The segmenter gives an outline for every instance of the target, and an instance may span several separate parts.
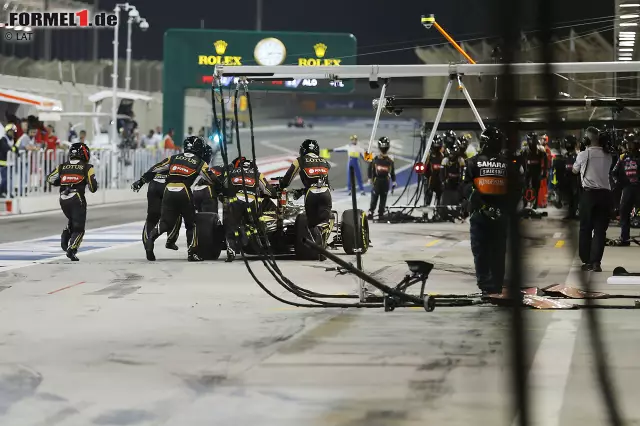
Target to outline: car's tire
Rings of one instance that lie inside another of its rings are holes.
[[[293,127],[292,126],[292,123],[288,123],[287,126],[289,128]]]
[[[217,260],[220,256],[221,251],[224,249],[225,243],[224,228],[220,221],[217,213],[201,212],[196,214],[195,219],[197,238],[198,238],[197,255],[206,260]]]
[[[356,227],[354,221],[354,211],[351,209],[343,211],[340,229],[342,243],[345,253],[350,254],[355,254],[356,246],[362,249],[361,253],[364,254],[368,250],[369,236],[368,218],[365,212],[361,210],[357,210],[357,216],[360,222],[359,225],[361,231],[358,237],[357,246],[356,243],[356,235],[355,231]]]
[[[313,124],[308,124],[306,125],[309,129],[313,129]]]
[[[296,234],[295,239],[295,255],[298,260],[319,260],[319,255],[315,252],[303,244],[303,238],[311,239],[312,235],[308,227],[308,221],[305,213],[301,213],[296,217],[295,226],[295,230]]]

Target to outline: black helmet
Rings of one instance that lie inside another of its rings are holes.
[[[435,152],[440,151],[443,145],[443,142],[441,136],[435,135],[431,146],[431,151]]]
[[[451,150],[454,148],[456,140],[456,135],[454,131],[450,130],[442,134],[442,138],[444,143],[444,145],[447,150]]]
[[[378,143],[378,147],[380,151],[384,154],[387,153],[390,147],[390,139],[384,136],[379,138]]]
[[[195,155],[199,158],[204,160],[205,150],[206,144],[202,138],[197,136],[189,136],[184,140],[183,147],[185,153],[190,153]]]
[[[498,129],[494,127],[490,126],[483,131],[481,135],[479,144],[481,152],[494,154],[500,153],[503,148],[504,143],[505,139],[503,133]]]
[[[89,147],[84,143],[79,142],[71,145],[69,152],[69,159],[76,159],[85,161],[89,161],[91,155]]]
[[[312,153],[316,155],[319,155],[319,145],[317,141],[315,140],[307,139],[301,144],[300,149],[300,156],[303,156]]]
[[[565,149],[569,152],[574,152],[576,148],[577,144],[577,138],[573,135],[566,135],[564,139],[564,145]]]
[[[207,144],[205,146],[204,153],[202,159],[205,163],[209,164],[211,161],[213,154],[213,150],[211,146]]]

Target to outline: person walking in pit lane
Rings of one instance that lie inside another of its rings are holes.
[[[65,251],[68,258],[73,261],[78,261],[76,254],[81,244],[85,231],[87,204],[85,196],[85,187],[89,187],[90,192],[95,193],[98,187],[93,165],[89,163],[90,157],[90,149],[83,143],[75,143],[69,149],[69,160],[62,163],[47,177],[47,182],[52,185],[60,187],[60,206],[68,221],[68,225],[63,231],[61,237],[61,248]]]
[[[626,152],[621,155],[612,172],[613,179],[621,188],[620,213],[620,223],[621,231],[620,238],[614,241],[612,245],[619,246],[630,246],[631,236],[630,237],[631,217],[632,210],[636,206],[640,206],[640,177],[638,173],[638,166],[640,163],[640,150],[638,144],[637,135],[633,133],[629,133],[625,137]]]
[[[352,186],[350,169],[353,167],[358,189],[362,195],[365,195],[360,164],[360,158],[364,159],[365,150],[358,145],[358,136],[353,134],[350,138],[350,144],[345,147],[330,149],[329,152],[347,152],[348,156],[347,169],[347,189],[350,196]]]
[[[394,161],[387,153],[390,148],[390,140],[386,137],[381,137],[378,142],[378,146],[380,154],[373,159],[368,168],[368,178],[369,182],[373,187],[369,212],[369,218],[372,219],[379,199],[378,219],[382,219],[385,213],[387,197],[391,185],[394,189],[396,186],[396,179]]]

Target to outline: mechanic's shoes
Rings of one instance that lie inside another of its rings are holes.
[[[61,235],[61,246],[62,250],[66,252],[68,250],[69,240],[70,242],[71,233],[68,229],[64,229]]]
[[[614,247],[629,247],[631,243],[629,240],[626,240],[618,239],[616,240],[612,240],[610,241],[610,245]]]
[[[148,261],[155,261],[156,259],[154,252],[154,243],[153,239],[149,238],[145,243],[145,247],[146,257]]]
[[[369,211],[367,215],[367,219],[369,220],[373,220],[374,216],[374,213],[371,211]]]
[[[199,256],[198,255],[197,253],[193,252],[190,251],[188,254],[188,261],[191,262],[197,262],[205,260]]]
[[[66,256],[72,261],[79,261],[78,257],[76,256],[77,250],[73,249],[68,249],[66,252]]]
[[[362,190],[360,194],[363,196],[367,195],[366,194],[366,193],[363,189],[363,192]]]
[[[592,265],[592,271],[595,272],[602,272],[601,264],[599,263],[595,263],[593,264]]]
[[[175,242],[167,242],[165,245],[166,248],[171,250],[175,250],[175,251],[179,250],[179,249]]]
[[[228,248],[227,249],[227,257],[225,261],[225,262],[229,263],[234,261],[236,256],[235,252],[232,249]]]

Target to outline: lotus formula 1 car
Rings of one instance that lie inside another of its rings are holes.
[[[305,122],[303,118],[298,116],[299,117],[295,117],[293,121],[288,122],[287,127],[290,128],[294,127],[299,128],[307,128],[312,129],[313,125],[310,123]]]

